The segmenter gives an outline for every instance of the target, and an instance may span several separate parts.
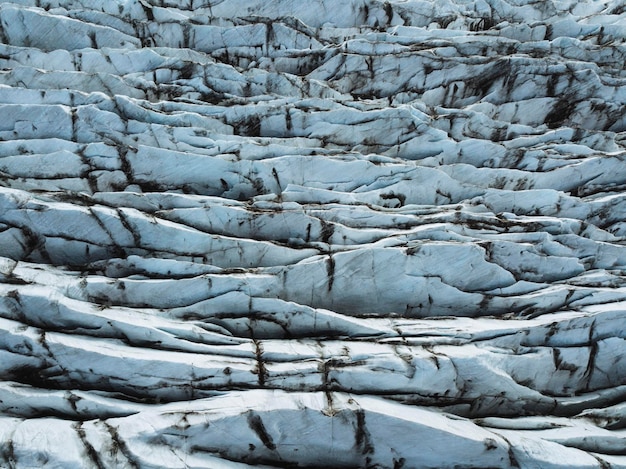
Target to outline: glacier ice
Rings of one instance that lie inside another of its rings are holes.
[[[79,0],[20,0],[0,5],[0,467],[213,468],[280,467],[402,468],[461,467],[626,468],[626,41],[626,9],[621,0],[534,2],[522,0],[349,0],[344,2],[120,0],[96,3]]]

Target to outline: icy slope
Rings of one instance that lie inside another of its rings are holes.
[[[0,5],[0,467],[186,468],[297,467],[387,468],[464,467],[618,468],[626,466],[626,10],[621,0],[535,2],[490,0],[406,1],[112,1],[108,2],[25,0]]]

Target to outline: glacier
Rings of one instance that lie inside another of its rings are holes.
[[[470,0],[222,1],[200,0],[19,0],[0,4],[0,467],[13,468],[461,468],[626,468],[626,7],[623,0]]]

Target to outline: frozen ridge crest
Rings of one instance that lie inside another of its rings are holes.
[[[416,468],[626,468],[626,8],[622,0],[526,2],[521,0],[173,1],[24,0],[0,3],[0,457],[1,468]]]

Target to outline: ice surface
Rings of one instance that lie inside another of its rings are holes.
[[[626,10],[622,0],[532,2],[524,0],[292,1],[23,0],[0,5],[0,467],[188,468],[303,467],[374,468],[485,467],[626,468],[626,45]]]

